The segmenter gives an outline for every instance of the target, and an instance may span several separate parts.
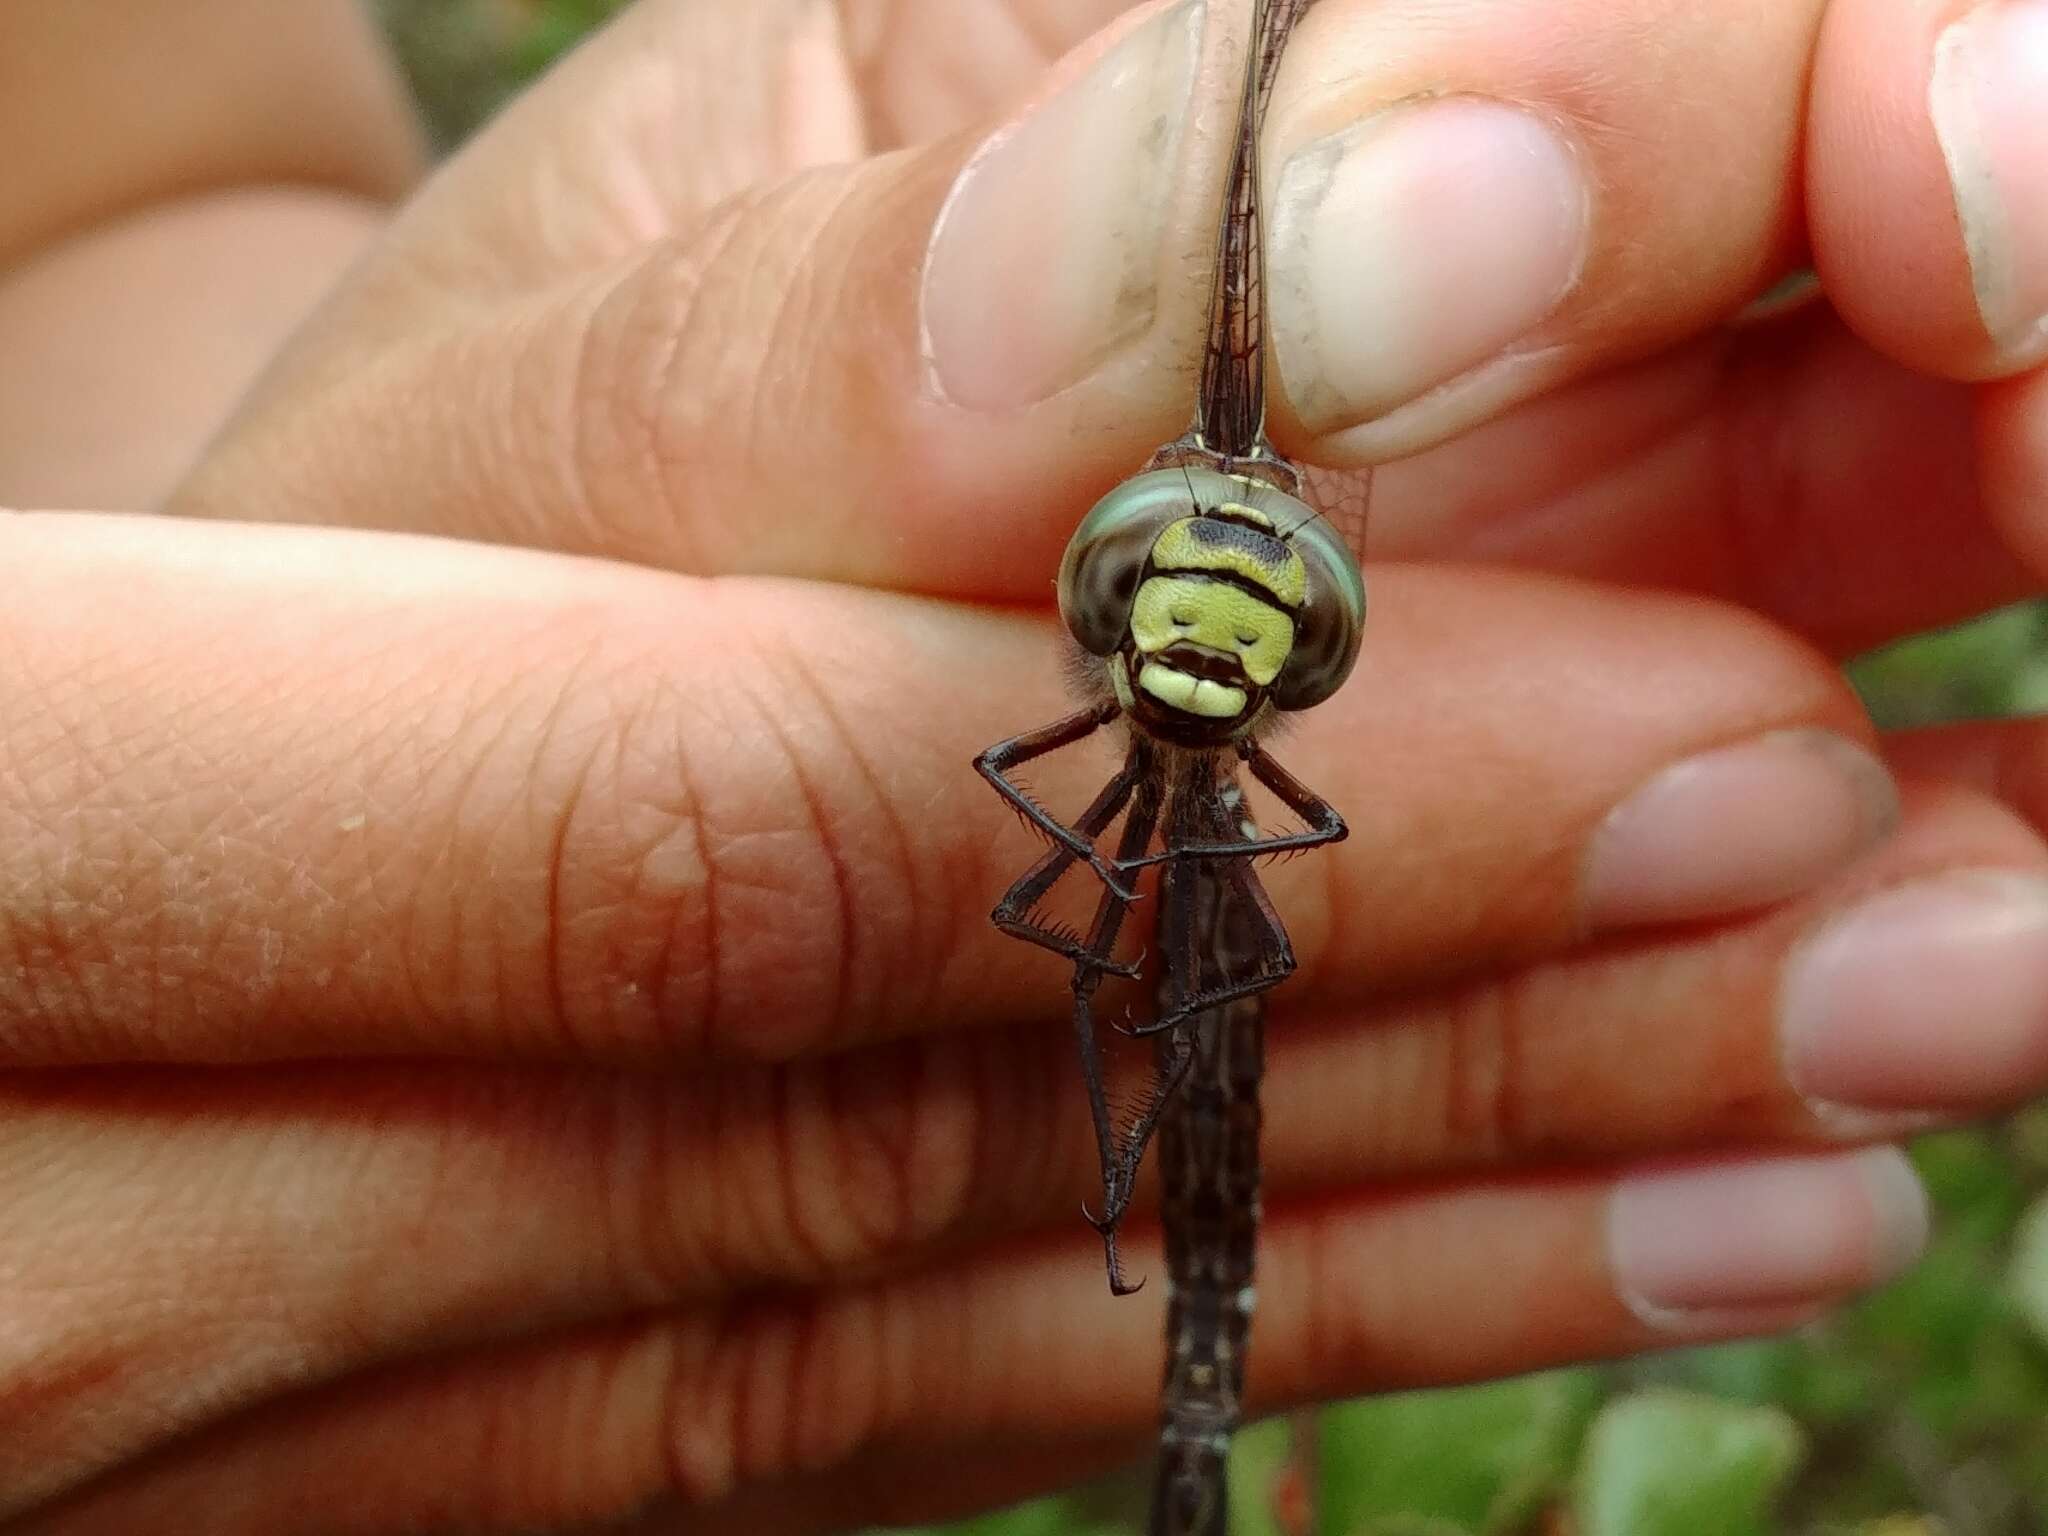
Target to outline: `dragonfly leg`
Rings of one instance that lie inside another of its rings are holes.
[[[1136,1037],[1156,1036],[1180,1030],[1187,1021],[1204,1012],[1220,1008],[1275,987],[1294,973],[1298,964],[1287,933],[1248,860],[1225,866],[1222,877],[1234,894],[1244,901],[1263,931],[1259,963],[1249,974],[1181,995],[1153,1021],[1125,1028],[1123,1032]]]
[[[1145,1107],[1120,1138],[1110,1137],[1106,1107],[1099,1109],[1097,1133],[1105,1196],[1102,1216],[1089,1218],[1103,1237],[1110,1265],[1112,1290],[1125,1295],[1139,1287],[1123,1285],[1116,1257],[1114,1237],[1135,1193],[1137,1173],[1161,1120],[1180,1090],[1196,1056],[1193,1030],[1184,1026],[1175,1031],[1157,1071]],[[1158,923],[1165,970],[1162,988],[1176,997],[1184,991],[1198,961],[1195,951],[1195,882],[1185,877],[1191,866],[1170,867],[1163,881]],[[1120,853],[1141,852],[1143,844],[1124,844]]]
[[[1124,1157],[1109,1108],[1103,1062],[1092,1006],[1103,973],[1125,974],[1107,963],[1130,903],[1107,890],[1099,901],[1091,930],[1073,975],[1074,1025],[1104,1190],[1104,1208],[1100,1217],[1083,1208],[1083,1214],[1103,1239],[1110,1286],[1114,1294],[1129,1295],[1143,1284],[1126,1284],[1117,1250],[1117,1230],[1130,1199],[1135,1160]],[[1158,817],[1160,798],[1157,782],[1144,777],[1148,764],[1134,755],[1133,774],[1141,779],[1136,799],[1119,840],[1120,856],[1141,852],[1151,838]]]
[[[1193,1033],[1183,1027],[1175,1036],[1168,1061],[1159,1074],[1144,1112],[1123,1136],[1121,1144],[1105,1150],[1103,1161],[1104,1209],[1099,1216],[1084,1208],[1083,1215],[1102,1237],[1113,1295],[1130,1295],[1142,1288],[1142,1280],[1134,1284],[1124,1282],[1116,1245],[1117,1235],[1134,1196],[1138,1169],[1165,1113],[1177,1095],[1196,1057]]]
[[[1321,846],[1347,838],[1349,829],[1337,809],[1291,774],[1256,742],[1245,742],[1238,750],[1252,776],[1274,793],[1281,803],[1307,823],[1303,831],[1247,840],[1196,842],[1173,846],[1129,860],[1117,860],[1116,869],[1128,876],[1147,866],[1187,858],[1260,857]]]
[[[1119,708],[1112,702],[1083,710],[1041,728],[995,744],[976,757],[973,766],[1028,823],[1079,860],[1085,860],[1105,886],[1127,900],[1135,896],[1119,870],[1097,852],[1092,839],[1079,830],[1062,823],[1008,777],[1009,770],[1082,740],[1117,716]]]
[[[1142,1288],[1142,1283],[1124,1285],[1115,1246],[1116,1234],[1134,1196],[1138,1170],[1163,1117],[1178,1094],[1197,1056],[1194,1033],[1183,1024],[1174,1034],[1167,1061],[1161,1068],[1145,1110],[1129,1129],[1104,1168],[1105,1208],[1101,1217],[1083,1211],[1104,1240],[1114,1294],[1131,1294]]]
[[[1140,972],[1140,964],[1111,962],[1107,950],[1084,940],[1070,927],[1041,921],[1033,915],[1038,904],[1067,870],[1079,861],[1079,855],[1063,844],[1055,844],[1005,893],[990,915],[1001,932],[1057,953],[1079,967],[1134,979]],[[1089,841],[1089,847],[1127,803],[1139,776],[1140,765],[1134,757],[1109,781],[1075,823],[1074,830]],[[1128,902],[1112,888],[1106,889],[1097,916],[1098,926],[1109,902],[1118,902],[1119,919]]]

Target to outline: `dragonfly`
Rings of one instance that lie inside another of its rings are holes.
[[[1338,842],[1348,833],[1340,812],[1281,765],[1262,742],[1280,718],[1327,701],[1351,674],[1360,650],[1366,603],[1355,538],[1303,500],[1303,473],[1273,448],[1265,429],[1265,284],[1258,139],[1285,44],[1311,0],[1255,0],[1212,275],[1207,330],[1192,425],[1084,515],[1064,552],[1056,588],[1083,703],[1073,714],[987,748],[974,766],[1049,847],[995,905],[998,929],[1061,956],[1071,967],[1072,1014],[1103,1187],[1099,1212],[1084,1212],[1102,1238],[1111,1291],[1130,1294],[1117,1243],[1146,1150],[1158,1141],[1169,1296],[1165,1380],[1149,1536],[1223,1536],[1227,1511],[1225,1466],[1243,1395],[1260,1206],[1259,1085],[1263,1070],[1264,995],[1297,968],[1289,937],[1255,870],[1259,860]],[[1143,981],[1145,960],[1118,959],[1118,940],[1148,872],[1155,887],[1151,1016],[1109,1027],[1154,1042],[1149,1084],[1129,1114],[1113,1113],[1098,1000],[1106,978]],[[1123,742],[1123,764],[1071,823],[1057,818],[1018,777],[1018,769],[1107,730]],[[1065,874],[1085,868],[1101,888],[1086,928],[1043,915],[1042,903]],[[1246,797],[1246,775],[1300,821],[1298,830],[1262,833]]]

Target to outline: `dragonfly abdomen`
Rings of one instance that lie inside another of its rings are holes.
[[[1254,994],[1197,1015],[1187,1023],[1194,1054],[1179,1094],[1160,1124],[1159,1145],[1169,1304],[1160,1440],[1149,1536],[1223,1536],[1227,1525],[1227,1460],[1231,1436],[1240,1421],[1253,1310],[1257,1229],[1260,1215],[1259,1086],[1263,1071],[1264,999]],[[1250,972],[1263,935],[1218,861],[1202,860],[1168,869],[1167,881],[1187,881],[1195,943],[1207,981]],[[1184,793],[1170,818],[1182,834],[1209,840],[1247,840],[1256,836],[1235,783],[1226,782]]]

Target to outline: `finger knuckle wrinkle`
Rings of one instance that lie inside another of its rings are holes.
[[[703,1029],[716,998],[717,950],[715,846],[695,784],[692,723],[687,712],[644,681],[660,671],[637,669],[639,678],[592,686],[589,675],[568,685],[590,702],[564,703],[536,778],[546,799],[545,960],[554,1011],[563,1034],[578,1041],[601,1035],[608,1054],[640,1045],[661,1053]]]
[[[1291,1335],[1316,1341],[1316,1358],[1301,1362],[1302,1388],[1325,1393],[1336,1380],[1363,1391],[1378,1383],[1382,1361],[1375,1342],[1382,1337],[1372,1325],[1373,1294],[1361,1285],[1350,1261],[1353,1247],[1338,1231],[1348,1214],[1334,1203],[1318,1203],[1290,1211],[1270,1254],[1262,1259],[1261,1268],[1272,1270],[1273,1320],[1282,1323],[1290,1312],[1301,1323]]]
[[[473,1485],[478,1489],[476,1516],[481,1529],[526,1529],[601,1518],[625,1504],[647,1497],[663,1479],[642,1460],[620,1457],[620,1443],[634,1444],[651,1405],[646,1389],[668,1357],[670,1346],[662,1331],[641,1325],[596,1340],[593,1348],[576,1347],[565,1356],[513,1357],[506,1366],[520,1375],[492,1380],[502,1390],[470,1393],[458,1404],[434,1403],[437,1412],[452,1408],[476,1424],[467,1446]]]
[[[667,1495],[688,1503],[711,1503],[728,1495],[739,1485],[738,1461],[731,1433],[730,1396],[734,1387],[733,1361],[726,1344],[727,1312],[710,1313],[647,1323],[629,1333],[605,1358],[602,1396],[615,1433],[629,1443],[646,1446],[644,1466],[657,1486],[643,1491],[652,1496]]]
[[[838,822],[810,761],[816,750],[784,725],[787,696],[755,705],[736,690],[713,698],[671,684],[672,661],[644,658],[626,669],[607,726],[578,750],[566,781],[549,903],[569,1021],[594,1020],[611,1035],[667,1053],[682,1044],[742,1058],[784,1060],[814,1048],[830,1035],[849,982],[853,902]]]
[[[928,986],[943,955],[923,929],[934,904],[924,899],[925,872],[916,854],[919,840],[901,814],[884,773],[869,759],[871,745],[859,724],[845,713],[846,679],[823,674],[823,662],[791,649],[772,670],[782,685],[782,723],[777,726],[798,796],[808,814],[812,841],[810,871],[832,925],[815,924],[823,958],[832,963],[830,1005],[817,1016],[828,1037],[859,1037],[894,1028],[899,978],[922,977]]]
[[[815,1045],[833,1011],[818,1004],[819,975],[834,975],[846,909],[831,832],[792,742],[774,723],[776,704],[756,709],[738,689],[707,697],[671,684],[672,660],[640,658],[621,687],[632,691],[572,772],[577,789],[558,848],[551,909],[572,1020],[595,1018],[607,1030],[666,1054],[681,1044],[742,1057],[784,1059]]]
[[[658,245],[611,283],[586,320],[574,391],[573,473],[601,547],[657,551],[662,562],[686,569],[714,569],[717,557],[704,538],[719,522],[686,503],[693,491],[723,479],[714,470],[734,392],[727,358],[740,333],[728,330],[706,293],[732,223],[726,219],[689,243],[672,240]]]
[[[1441,1343],[1416,1330],[1415,1320],[1441,1310],[1450,1266],[1445,1263],[1445,1226],[1436,1217],[1437,1193],[1391,1192],[1361,1200],[1354,1196],[1328,1200],[1305,1210],[1292,1210],[1276,1234],[1272,1252],[1273,1318],[1284,1336],[1314,1341],[1313,1352],[1300,1359],[1298,1390],[1320,1396],[1347,1395],[1429,1384]],[[1271,1383],[1269,1390],[1287,1391],[1285,1384]],[[1300,1327],[1283,1326],[1298,1318]]]
[[[830,1210],[813,1215],[809,1225],[816,1233],[827,1216],[836,1223],[841,1261],[868,1262],[942,1242],[970,1224],[986,1107],[966,1066],[967,1041],[918,1041],[830,1063],[822,1075],[822,1130],[810,1158],[823,1176],[810,1185],[829,1192]]]
[[[872,1295],[853,1293],[815,1304],[762,1301],[729,1308],[706,1347],[678,1355],[667,1391],[664,1438],[672,1488],[685,1501],[708,1503],[750,1483],[827,1468],[846,1459],[877,1436],[881,1428],[881,1342],[884,1304]]]
[[[679,1036],[718,1055],[784,1061],[886,1020],[895,978],[926,973],[914,963],[919,877],[908,836],[875,774],[814,678],[784,657],[747,655],[744,617],[726,609],[700,618],[728,641],[719,666],[732,685],[714,692],[693,689],[676,675],[672,629],[607,673],[609,685],[581,690],[601,694],[597,726],[575,721],[566,705],[542,776],[554,820],[547,911],[563,1016],[569,1028],[596,1026],[658,1051],[672,1050]],[[716,606],[725,598],[706,587],[701,601]]]
[[[748,1068],[721,1072],[694,1110],[712,1162],[726,1173],[701,1199],[661,1198],[645,1214],[658,1264],[678,1278],[710,1271],[724,1285],[842,1278],[940,1241],[967,1226],[975,1193],[982,1107],[950,1061],[951,1049],[916,1042],[796,1068]]]
[[[807,720],[787,719],[773,703],[763,706],[761,715],[780,744],[786,784],[780,797],[803,824],[798,836],[799,863],[786,875],[788,891],[804,893],[782,917],[788,926],[784,939],[801,939],[804,948],[790,953],[823,991],[808,1011],[766,1011],[747,1022],[750,1049],[785,1055],[826,1045],[845,1033],[852,996],[862,971],[857,952],[855,851],[845,840],[849,828],[820,786],[841,781],[818,770],[830,758],[829,742],[823,751]]]
[[[1441,1023],[1440,1130],[1444,1145],[1478,1161],[1493,1161],[1521,1146],[1526,1137],[1517,1078],[1527,1021],[1524,1014],[1529,1000],[1516,982],[1490,980],[1468,987],[1447,1001]]]

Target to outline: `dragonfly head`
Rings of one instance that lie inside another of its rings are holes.
[[[1121,484],[1090,511],[1071,540],[1060,570],[1059,599],[1064,620],[1083,649],[1103,659],[1115,696],[1142,726],[1187,745],[1220,745],[1250,732],[1267,709],[1303,710],[1330,696],[1348,675],[1359,651],[1365,596],[1355,557],[1312,509],[1261,480],[1188,466],[1147,472]]]

